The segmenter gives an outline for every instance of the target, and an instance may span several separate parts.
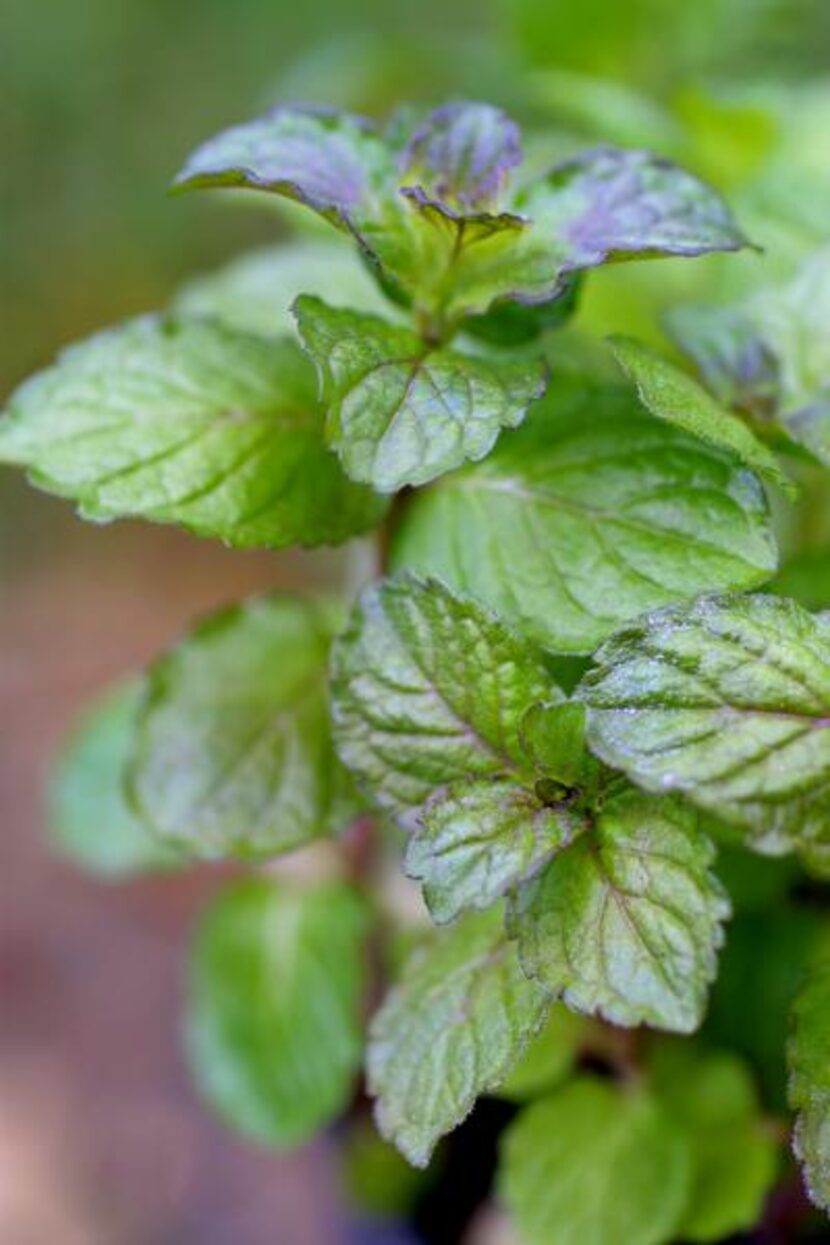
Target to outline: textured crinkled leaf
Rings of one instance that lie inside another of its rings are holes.
[[[465,908],[487,908],[514,886],[535,874],[548,860],[586,828],[586,817],[567,798],[554,805],[543,801],[536,792],[509,779],[494,778],[460,782],[430,800],[421,815],[419,828],[408,843],[405,867],[408,875],[422,882],[425,899],[435,922],[451,921]]]
[[[627,788],[608,797],[599,808],[594,831],[581,837],[554,858],[543,873],[510,896],[507,931],[517,940],[523,969],[551,994],[560,995],[576,1010],[599,1014],[614,1023],[631,1026],[644,1022],[667,1030],[692,1032],[702,1019],[707,989],[716,972],[716,952],[722,941],[721,922],[730,914],[727,896],[710,870],[714,854],[711,843],[697,830],[695,812],[671,800],[658,800]]]
[[[368,922],[365,906],[352,889],[339,883],[296,892],[272,880],[253,879],[238,883],[215,900],[202,918],[192,946],[189,969],[185,1035],[189,1067],[200,1093],[228,1124],[254,1140],[281,1148],[300,1144],[341,1113],[347,1105],[360,1062],[362,1045],[360,1007],[364,981],[362,946]]]
[[[526,708],[536,700],[552,700],[561,695],[535,646],[521,640],[480,605],[456,596],[439,582],[402,574],[365,590],[333,652],[333,692],[336,743],[343,761],[382,805],[401,815],[420,807],[439,788],[463,781],[531,771],[519,737],[519,721]]]
[[[733,251],[747,244],[724,201],[713,189],[672,162],[646,151],[601,147],[576,155],[527,187],[515,198],[515,207],[534,221],[534,233],[543,233],[562,273],[621,259],[662,255],[694,256],[713,251]]]
[[[335,235],[329,240],[306,241],[294,239],[288,244],[263,248],[243,255],[218,269],[188,281],[180,291],[175,303],[175,309],[185,315],[215,318],[236,330],[267,336],[286,336],[296,333],[296,323],[290,308],[301,293],[324,296],[333,304],[380,313],[389,305],[355,251],[345,247]]]
[[[645,414],[630,391],[559,376],[522,429],[502,437],[494,453],[484,463],[449,476],[413,500],[401,518],[393,548],[393,565],[439,576],[458,590],[475,596],[555,652],[591,653],[620,623],[647,610],[714,588],[755,588],[774,573],[777,558],[767,505],[758,481],[719,452]]]
[[[175,868],[179,857],[151,833],[134,812],[125,798],[124,779],[144,687],[140,679],[133,679],[113,687],[85,711],[69,735],[50,781],[49,826],[56,845],[86,870],[105,878],[119,879],[141,873]]]
[[[332,308],[318,299],[303,296],[295,303],[301,337],[320,374],[322,398],[327,407],[327,436],[349,476],[385,492],[424,483],[470,459],[478,460],[489,452],[503,427],[515,427],[524,418],[528,405],[543,392],[545,381],[544,365],[485,359],[448,350],[428,350],[414,333],[375,317]]]
[[[625,1088],[584,1076],[527,1107],[509,1127],[503,1139],[500,1193],[525,1245],[662,1245],[673,1239],[690,1193],[691,1169],[687,1142],[658,1102],[641,1088]]]
[[[189,158],[173,184],[180,189],[231,187],[267,191],[299,201],[341,227],[358,226],[378,215],[384,197],[394,192],[396,170],[393,150],[367,120],[360,117],[309,107],[280,106],[259,118],[222,131],[199,147]]]
[[[210,321],[147,317],[100,334],[64,352],[55,365],[26,382],[11,397],[7,416],[0,424],[0,459],[27,466],[34,484],[77,501],[84,517],[100,520],[132,515],[175,524],[238,546],[336,543],[380,521],[383,499],[349,481],[324,442],[322,412],[316,398],[313,370],[294,341],[261,339]]]
[[[792,497],[796,486],[781,468],[774,454],[765,443],[759,440],[743,421],[721,406],[692,378],[650,348],[630,338],[618,336],[611,339],[612,348],[618,362],[636,387],[641,401],[653,415],[677,426],[694,436],[728,453],[763,478],[775,484]]]
[[[789,1093],[790,1105],[798,1112],[793,1142],[796,1154],[803,1165],[806,1184],[811,1198],[818,1206],[830,1212],[830,963],[825,961],[815,968],[798,995],[793,1006],[790,1041],[788,1047],[788,1060],[790,1072]]]
[[[332,752],[327,691],[327,666],[330,636],[339,619],[327,606],[274,595],[256,599],[212,616],[150,669],[150,692],[139,723],[131,774],[132,790],[140,812],[159,834],[192,856],[211,859],[234,855],[259,858],[283,852],[328,831],[346,811],[343,806],[344,776]]]
[[[498,1097],[518,1102],[536,1098],[563,1082],[573,1069],[590,1024],[585,1018],[571,1011],[561,1003],[553,1003],[550,1009],[545,1025],[531,1041],[521,1058],[514,1066],[507,1079],[498,1088]]]
[[[663,1106],[670,1112],[690,1142],[692,1161],[692,1191],[686,1212],[676,1232],[679,1239],[696,1242],[717,1242],[754,1227],[761,1217],[764,1201],[775,1179],[777,1164],[777,1140],[761,1113],[749,1066],[731,1052],[706,1052],[675,1043],[657,1048],[651,1071],[654,1088]]]
[[[404,177],[418,185],[440,202],[464,210],[486,206],[499,195],[510,172],[522,159],[520,130],[503,111],[487,104],[471,102],[452,102],[435,109],[413,135],[404,156]]]
[[[604,760],[650,791],[680,791],[699,806],[740,827],[761,850],[780,852],[797,845],[827,844],[830,831],[830,627],[794,602],[768,596],[703,597],[691,605],[668,609],[630,624],[598,652],[596,668],[586,675],[577,694],[589,707],[588,745]]]
[[[543,1022],[549,1006],[540,990],[522,974],[513,947],[505,941],[499,912],[469,915],[416,951],[405,964],[400,982],[391,991],[371,1023],[367,1063],[370,1092],[377,1098],[376,1117],[380,1131],[416,1166],[426,1165],[436,1141],[468,1115],[478,1095],[499,1085]]]

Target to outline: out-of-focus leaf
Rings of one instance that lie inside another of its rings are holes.
[[[339,621],[336,611],[322,605],[272,594],[211,616],[149,670],[149,693],[139,721],[131,772],[132,793],[143,816],[166,841],[195,857],[213,859],[225,857],[260,858],[284,852],[341,826],[349,813],[344,801],[345,777],[332,752],[327,687],[327,664],[330,638]]]
[[[688,1046],[673,1043],[660,1045],[651,1061],[651,1080],[660,1100],[689,1139],[692,1158],[692,1191],[687,1210],[676,1232],[680,1239],[695,1242],[716,1242],[753,1228],[759,1220],[765,1200],[776,1176],[778,1146],[771,1126],[762,1118],[750,1070],[737,1056],[726,1052],[704,1052]]]
[[[523,1242],[529,1245],[621,1245],[660,1245],[675,1238],[675,1231],[685,1211],[691,1187],[691,1164],[688,1141],[676,1128],[671,1117],[649,1093],[641,1088],[624,1088],[583,1076],[526,1108],[509,1128],[503,1142],[500,1191]]]
[[[54,771],[50,787],[50,830],[57,846],[85,869],[104,878],[119,879],[146,872],[175,869],[178,855],[154,836],[129,806],[122,788],[144,687],[138,678],[115,686],[84,712],[68,739]]]
[[[271,880],[250,879],[222,893],[202,917],[191,951],[185,1033],[188,1062],[197,1086],[206,1100],[230,1125],[252,1139],[280,1148],[301,1144],[346,1108],[361,1057],[360,1005],[364,974],[362,945],[368,923],[365,906],[352,889],[339,883],[297,892]]]

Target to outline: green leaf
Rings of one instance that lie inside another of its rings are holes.
[[[437,789],[462,781],[525,773],[533,780],[519,734],[519,722],[526,708],[535,701],[562,698],[537,649],[517,637],[480,605],[454,595],[441,583],[401,574],[365,590],[334,650],[332,676],[336,743],[343,761],[383,806],[401,817],[419,808]]]
[[[422,882],[425,900],[436,923],[452,921],[464,908],[487,908],[512,887],[530,878],[586,827],[586,816],[567,797],[555,804],[546,803],[537,793],[509,779],[494,778],[459,782],[429,801],[420,819],[420,826],[409,841],[405,862],[406,874]]]
[[[213,615],[149,670],[149,695],[140,720],[131,773],[133,796],[142,815],[165,839],[195,857],[214,859],[233,855],[255,859],[283,852],[330,830],[347,811],[343,806],[343,776],[332,753],[327,694],[327,664],[330,636],[339,619],[330,608],[273,594]]]
[[[310,107],[281,106],[254,120],[222,131],[195,150],[173,183],[179,189],[230,187],[271,192],[300,202],[342,228],[357,227],[378,215],[383,198],[394,191],[396,166],[393,150],[364,118]]]
[[[118,879],[145,872],[175,869],[179,860],[173,851],[154,837],[130,807],[125,798],[123,783],[143,692],[142,680],[134,679],[116,685],[86,709],[68,737],[51,778],[49,797],[49,828],[56,845],[83,868],[103,878]]]
[[[729,915],[728,899],[710,869],[714,853],[710,842],[697,831],[693,812],[676,802],[649,798],[627,788],[610,794],[599,806],[594,829],[557,855],[542,874],[510,896],[507,932],[518,941],[522,968],[552,995],[559,995],[576,1010],[598,1014],[617,1024],[631,1026],[642,1023],[680,1032],[694,1031],[702,1019],[708,986],[716,973],[716,952],[722,942],[721,922]]]
[[[760,1218],[765,1199],[775,1179],[777,1164],[777,1144],[772,1130],[761,1115],[751,1073],[743,1061],[731,1053],[695,1051],[683,1043],[659,1046],[652,1061],[652,1083],[662,1103],[689,1139],[692,1157],[692,1191],[688,1209],[677,1230],[678,1238],[694,1242],[719,1241],[754,1227]]]
[[[650,348],[631,338],[616,336],[611,339],[612,349],[619,364],[636,387],[640,400],[653,415],[677,426],[711,445],[728,453],[763,478],[779,487],[790,497],[795,496],[796,486],[781,468],[773,452],[762,442],[758,440],[745,423],[718,404],[696,381]]]
[[[560,1003],[553,1003],[545,1025],[533,1039],[505,1081],[498,1088],[499,1097],[518,1102],[529,1100],[549,1091],[563,1081],[573,1069],[588,1026],[587,1021]]]
[[[253,878],[227,889],[205,912],[191,948],[185,1032],[187,1059],[198,1090],[215,1111],[230,1125],[252,1139],[277,1147],[297,1146],[338,1116],[348,1104],[361,1056],[360,1005],[364,982],[362,946],[367,926],[366,906],[349,887],[336,883],[297,893],[274,881]]]
[[[543,774],[569,787],[579,782],[586,764],[585,745],[586,708],[579,701],[555,704],[538,704],[531,706],[523,716],[520,727],[522,742],[529,757]]]
[[[337,543],[379,522],[384,503],[373,494],[350,483],[323,442],[323,418],[315,397],[313,372],[296,344],[250,336],[209,321],[148,317],[98,335],[64,352],[56,365],[23,384],[12,396],[7,417],[0,423],[0,459],[26,466],[35,485],[77,501],[82,515],[96,521],[132,515],[181,525],[192,531],[241,547]]]
[[[425,1166],[438,1138],[456,1126],[470,1111],[478,1095],[499,1085],[543,1022],[548,1006],[543,994],[523,976],[513,948],[505,942],[499,912],[468,916],[415,952],[406,963],[399,984],[393,988],[371,1024],[367,1066],[370,1092],[377,1098],[376,1116],[379,1129],[415,1166]]]
[[[559,376],[522,429],[503,436],[495,452],[484,463],[449,476],[411,501],[400,521],[393,549],[393,565],[439,576],[456,589],[476,597],[555,652],[588,654],[622,622],[647,610],[715,588],[757,587],[776,570],[776,550],[766,503],[759,483],[718,451],[646,415],[628,390]]]
[[[218,269],[192,279],[180,290],[174,305],[176,311],[186,317],[209,317],[241,332],[280,337],[296,334],[296,322],[289,308],[301,293],[324,295],[334,304],[380,313],[388,306],[359,256],[344,247],[341,240],[334,238],[307,240],[292,238],[290,243],[263,248],[243,255]]]
[[[752,845],[775,854],[793,847],[827,846],[830,803],[830,644],[828,624],[791,601],[760,595],[703,597],[693,604],[665,610],[630,624],[598,651],[596,668],[586,675],[577,694],[589,707],[588,745],[608,764],[624,771],[634,782],[650,791],[676,791],[742,830]]]
[[[619,1087],[584,1076],[525,1109],[507,1131],[503,1142],[500,1193],[525,1245],[637,1245],[661,1245],[674,1238],[690,1192],[690,1162],[687,1143],[661,1106],[643,1089]]]
[[[383,493],[426,482],[470,459],[477,460],[488,454],[503,427],[514,427],[523,420],[528,405],[542,394],[545,382],[544,364],[486,359],[445,349],[430,350],[416,334],[376,317],[329,307],[319,299],[303,296],[294,304],[302,339],[319,372],[323,400],[327,407],[327,436],[351,479],[371,484]]]
[[[788,1050],[790,1073],[789,1097],[791,1107],[798,1112],[794,1136],[795,1153],[803,1165],[807,1188],[811,1199],[819,1206],[830,1212],[830,964],[824,962],[815,969],[801,990],[793,1006],[791,1034]]]

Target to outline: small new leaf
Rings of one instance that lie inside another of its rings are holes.
[[[675,607],[635,621],[610,640],[596,655],[597,666],[586,675],[577,694],[589,707],[588,745],[606,763],[625,772],[638,785],[654,792],[676,791],[742,830],[761,851],[782,852],[797,846],[813,849],[828,845],[830,818],[830,632],[826,622],[791,601],[769,596],[706,596],[689,606]]]
[[[412,136],[404,156],[404,175],[440,203],[463,211],[480,209],[495,200],[503,189],[508,174],[522,159],[519,127],[502,111],[487,104],[468,102],[453,102],[435,109]]]
[[[641,401],[652,414],[683,429],[690,434],[727,453],[768,481],[776,485],[792,499],[797,487],[783,470],[769,447],[759,440],[742,420],[720,405],[691,377],[648,347],[631,338],[616,336],[610,340],[617,361],[636,387]]]
[[[584,704],[577,702],[537,704],[530,707],[521,719],[520,732],[523,745],[531,761],[543,775],[569,787],[576,785],[581,779],[585,765],[585,734],[586,712]]]
[[[658,1102],[642,1089],[621,1087],[584,1076],[528,1106],[509,1127],[503,1140],[500,1193],[525,1245],[641,1245],[663,1245],[674,1238],[690,1192],[691,1171],[688,1143]]]
[[[793,1006],[791,1036],[788,1048],[788,1059],[790,1071],[789,1095],[791,1107],[798,1112],[794,1137],[795,1152],[803,1165],[807,1188],[811,1198],[818,1206],[830,1212],[830,964],[824,962],[816,967],[797,997]]]
[[[678,1032],[694,1031],[702,1019],[707,989],[716,972],[716,952],[722,941],[721,923],[730,913],[726,896],[710,869],[714,854],[711,843],[697,831],[694,812],[670,800],[657,800],[626,788],[609,796],[597,813],[595,827],[554,858],[544,872],[509,898],[508,933],[517,940],[522,967],[550,994],[561,997],[576,1010],[598,1014],[616,1024],[631,1026],[643,1023]]]
[[[344,777],[332,753],[327,692],[327,664],[331,632],[339,621],[327,607],[273,595],[223,611],[207,620],[149,670],[149,693],[139,723],[131,771],[132,793],[141,813],[163,838],[193,857],[212,859],[227,857],[260,858],[284,852],[335,827],[343,808]]]
[[[406,962],[400,982],[392,990],[371,1023],[367,1061],[369,1091],[377,1098],[376,1115],[379,1130],[416,1166],[426,1166],[436,1141],[463,1120],[480,1094],[499,1085],[542,1024],[549,1006],[540,990],[523,975],[513,948],[505,941],[499,912],[469,915],[419,949]]]
[[[101,334],[64,352],[56,365],[26,382],[12,396],[6,418],[0,424],[0,459],[26,466],[35,485],[78,502],[82,516],[99,521],[132,515],[180,526],[240,547],[335,544],[379,522],[384,502],[368,490],[352,484],[324,443],[322,413],[316,398],[313,372],[298,346],[289,340],[266,340],[208,320],[147,317]]]
[[[535,701],[562,698],[536,646],[521,640],[478,604],[456,596],[440,582],[404,574],[381,582],[365,590],[333,652],[333,692],[336,745],[344,762],[382,806],[403,817],[420,808],[437,789],[462,781],[531,772],[518,732],[523,711]]]
[[[507,778],[460,782],[428,801],[420,820],[420,826],[409,841],[405,861],[406,874],[422,882],[425,900],[436,923],[451,921],[465,908],[487,908],[513,886],[527,880],[588,826],[586,816],[565,797],[557,803],[545,803],[536,792]]]
[[[545,384],[544,364],[486,359],[445,349],[429,349],[415,333],[374,316],[329,307],[319,299],[303,296],[294,305],[302,339],[319,372],[322,398],[327,408],[327,437],[351,479],[369,484],[381,492],[392,492],[407,485],[420,485],[468,460],[479,460],[488,454],[502,429],[520,424],[530,403],[542,394]]]
[[[629,390],[559,376],[521,429],[505,435],[487,461],[449,476],[412,500],[399,525],[393,549],[393,566],[439,576],[456,589],[477,598],[556,653],[589,653],[624,621],[650,609],[718,587],[747,589],[758,586],[775,571],[777,557],[767,504],[758,481],[724,454],[645,414]]]
[[[209,1105],[232,1126],[251,1139],[280,1148],[299,1145],[340,1114],[347,1105],[361,1057],[360,1005],[364,981],[363,944],[368,921],[364,904],[350,888],[338,883],[296,893],[278,882],[254,879],[235,884],[210,906],[201,921],[191,948],[185,1023],[185,1048],[194,1082]]]

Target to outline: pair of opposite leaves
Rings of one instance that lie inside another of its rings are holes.
[[[425,481],[488,453],[502,428],[516,426],[545,384],[540,364],[490,347],[461,351],[424,340],[408,327],[306,298],[296,308],[304,342],[321,375],[326,415],[326,438],[307,367],[292,344],[273,345],[223,326],[185,320],[141,321],[67,352],[57,367],[27,384],[13,398],[0,440],[1,456],[28,466],[37,484],[79,500],[83,514],[97,519],[132,513],[175,522],[240,545],[336,542],[379,521],[383,505],[364,484],[384,492]],[[416,321],[438,317],[450,329],[461,317],[470,326],[492,306],[520,308],[523,302],[553,304],[571,273],[602,263],[645,255],[691,255],[737,248],[743,241],[721,199],[689,174],[645,152],[599,149],[511,189],[509,179],[520,158],[518,130],[501,112],[485,105],[459,104],[436,110],[415,133],[400,124],[383,135],[359,118],[288,108],[218,136],[195,153],[178,180],[181,186],[238,185],[294,196],[348,232],[416,308]],[[326,452],[325,439],[337,451],[350,482]]]

